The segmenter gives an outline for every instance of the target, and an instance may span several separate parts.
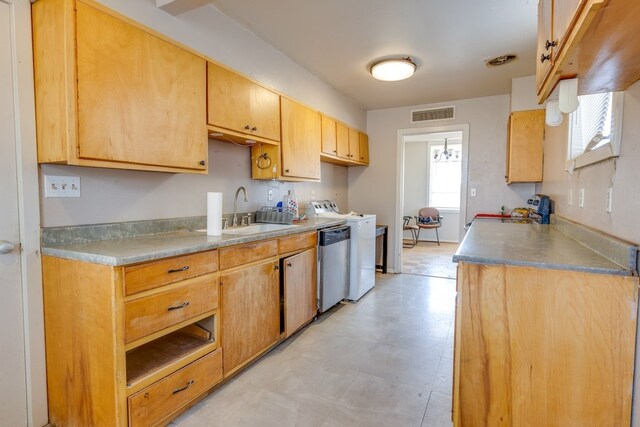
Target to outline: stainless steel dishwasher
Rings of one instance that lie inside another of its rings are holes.
[[[350,226],[346,225],[318,230],[318,304],[320,313],[324,312],[332,307],[348,296],[349,286],[349,271],[350,239]]]

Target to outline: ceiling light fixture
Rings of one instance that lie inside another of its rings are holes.
[[[400,58],[395,58],[385,59],[377,62],[372,65],[370,71],[375,79],[385,81],[397,81],[406,79],[412,76],[415,72],[416,66],[411,57],[404,57]]]

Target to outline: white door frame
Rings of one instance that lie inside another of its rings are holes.
[[[0,0],[10,6],[12,19],[12,38],[13,50],[11,58],[14,78],[14,97],[18,201],[21,244],[21,274],[23,293],[23,303],[28,421],[29,426],[41,426],[48,423],[45,356],[40,247],[40,214],[38,170],[35,123],[34,89],[31,24],[31,2],[26,0]]]
[[[403,237],[402,226],[404,199],[405,137],[411,135],[461,131],[462,135],[462,169],[460,211],[460,236],[464,236],[464,227],[466,222],[467,212],[468,159],[469,155],[469,124],[456,124],[454,125],[444,125],[419,128],[399,129],[397,132],[397,146],[396,209],[394,224],[395,235],[394,250],[394,258],[397,272],[402,272],[402,241]]]

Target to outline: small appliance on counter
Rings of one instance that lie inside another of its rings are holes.
[[[537,194],[528,199],[527,203],[527,207],[529,211],[529,218],[535,222],[539,224],[549,224],[550,220],[550,215],[553,211],[551,199],[546,195],[541,194]]]

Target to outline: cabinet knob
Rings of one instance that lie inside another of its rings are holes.
[[[541,63],[545,63],[544,62],[551,59],[551,54],[548,54],[546,55],[543,53],[540,58]]]
[[[250,128],[250,124],[249,126],[248,124],[244,126],[245,131],[246,130],[250,130],[251,126]]]
[[[257,131],[257,126],[256,128],[255,126],[251,128],[251,131],[255,131],[253,132]]]
[[[291,261],[290,263],[289,261],[287,264],[288,267],[291,267],[292,265]]]
[[[198,163],[202,166],[205,166],[206,164],[205,160],[202,160]]]
[[[289,169],[285,169],[285,172],[289,173],[291,171]]]
[[[545,45],[546,50],[548,50],[552,47],[556,47],[557,45],[557,41],[553,40],[555,41],[546,40]]]
[[[277,271],[279,270],[279,265],[276,264],[274,267],[274,270]]]

